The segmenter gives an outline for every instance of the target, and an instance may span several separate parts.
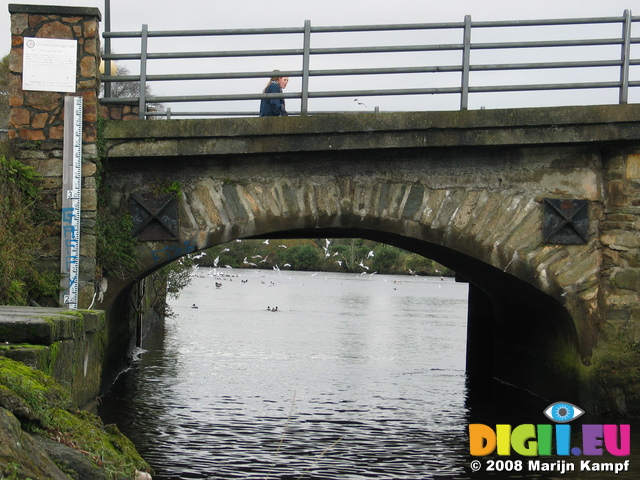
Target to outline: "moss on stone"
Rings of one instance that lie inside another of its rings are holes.
[[[589,374],[597,398],[602,399],[598,409],[601,413],[617,412],[633,417],[640,417],[640,344],[631,335],[627,335],[626,329],[622,328],[618,334],[613,338],[595,348],[592,357],[592,363]]]
[[[150,467],[139,455],[130,441],[114,426],[105,426],[99,417],[86,411],[80,411],[72,404],[70,392],[45,373],[5,357],[0,357],[0,386],[9,405],[0,405],[5,408],[16,405],[23,429],[49,439],[54,440],[88,456],[95,466],[99,467],[106,472],[110,478],[133,478],[136,470],[149,471]],[[19,414],[27,411],[30,415]]]

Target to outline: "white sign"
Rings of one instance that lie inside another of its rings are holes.
[[[77,40],[25,37],[24,42],[23,67],[23,91],[42,91],[74,93],[76,89]]]

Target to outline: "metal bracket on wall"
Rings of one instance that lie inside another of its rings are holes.
[[[588,243],[589,229],[588,200],[568,199],[550,199],[546,198],[543,203],[544,207],[543,222],[543,240],[546,243],[561,244],[584,244]]]
[[[163,194],[159,195],[151,193],[144,194],[135,194],[131,195],[130,204],[130,210],[133,221],[132,235],[142,241],[154,241],[179,240],[178,200],[172,194]]]

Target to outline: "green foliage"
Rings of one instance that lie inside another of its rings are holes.
[[[136,470],[150,470],[149,465],[140,457],[132,443],[112,425],[105,426],[97,416],[85,411],[79,411],[72,405],[70,392],[44,373],[5,357],[0,357],[0,393],[9,394],[20,406],[23,429],[55,440],[88,455],[96,466],[101,468],[112,478],[133,478]],[[19,469],[13,471],[6,474],[19,473]]]
[[[59,276],[54,272],[44,269],[38,264],[41,257],[43,240],[52,228],[51,219],[52,212],[44,206],[40,194],[40,178],[34,169],[10,157],[9,151],[5,147],[6,152],[0,155],[0,304],[15,305],[28,305],[31,300],[41,304],[57,305],[59,286]]]
[[[286,264],[290,264],[292,269],[305,271],[314,270],[321,259],[321,252],[318,248],[314,248],[314,246],[306,244],[307,245],[296,245],[286,250],[282,255],[282,265]]]
[[[171,263],[165,266],[160,270],[159,274],[165,279],[167,292],[170,298],[177,298],[180,291],[190,284],[192,278],[191,274],[194,263],[190,256],[186,256],[179,260]]]
[[[136,251],[137,241],[131,234],[133,226],[133,221],[131,215],[123,215],[119,217],[110,217],[100,216],[96,222],[96,259],[97,265],[101,267],[104,273],[122,279],[130,278],[137,268],[139,263]]]
[[[8,54],[0,60],[0,128],[4,129],[8,127],[9,113],[10,109],[9,102],[9,56]]]
[[[181,185],[177,180],[172,182],[168,182],[161,186],[159,190],[162,193],[170,194],[175,198],[180,198],[182,194]]]
[[[454,272],[430,259],[392,246],[358,238],[353,239],[330,239],[328,248],[326,239],[288,239],[284,240],[272,239],[267,243],[262,240],[249,240],[235,241],[206,250],[207,255],[198,260],[199,265],[212,266],[217,258],[217,267],[223,268],[227,265],[234,268],[282,268],[305,271],[328,271],[361,273],[365,271],[386,274],[411,274],[441,276],[451,276]]]

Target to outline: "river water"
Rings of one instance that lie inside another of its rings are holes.
[[[439,479],[487,478],[488,472],[471,473],[467,430],[473,409],[476,423],[495,424],[499,416],[491,407],[471,408],[465,377],[467,286],[446,278],[245,270],[216,280],[203,270],[170,306],[175,315],[148,335],[143,352],[129,371],[122,375],[99,409],[106,423],[117,423],[155,470],[154,479]],[[613,478],[599,473],[550,475],[515,470],[511,464],[507,478]],[[534,400],[538,423],[543,402]],[[614,478],[637,478],[637,474],[622,472]],[[524,408],[507,401],[513,415]]]

